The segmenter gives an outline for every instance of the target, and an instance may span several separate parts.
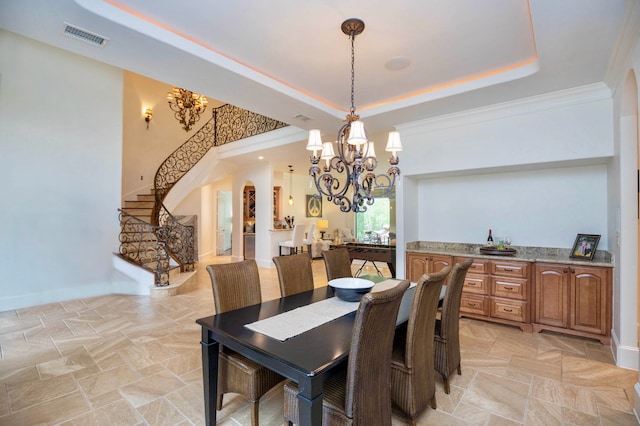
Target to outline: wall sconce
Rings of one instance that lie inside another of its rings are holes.
[[[147,108],[145,111],[145,113],[144,118],[147,124],[147,131],[149,128],[149,124],[152,119],[152,110],[151,108]]]

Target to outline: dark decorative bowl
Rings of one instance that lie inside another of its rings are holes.
[[[328,284],[334,291],[335,296],[345,301],[352,302],[360,301],[363,295],[369,292],[374,285],[374,282],[365,279],[357,278],[338,278],[328,282]]]

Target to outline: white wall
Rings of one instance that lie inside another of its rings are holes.
[[[510,236],[514,245],[571,248],[577,233],[602,234],[598,249],[607,249],[607,216],[606,165],[594,165],[525,171],[426,179],[420,180],[418,192],[420,223],[418,232],[405,231],[407,241],[421,240],[472,243],[482,243],[486,241],[488,229],[492,228],[494,237]]]
[[[112,253],[118,250],[119,223],[117,210],[120,205],[122,151],[122,109],[123,75],[121,70],[0,30],[0,171],[2,204],[0,209],[0,262],[2,269],[0,276],[0,311],[44,303],[110,293],[113,280],[123,279],[111,266]]]
[[[415,192],[402,191],[402,204],[413,197],[418,196],[417,211],[405,210],[404,241],[427,240],[478,243],[485,241],[488,229],[492,228],[497,235],[509,234],[514,245],[541,246],[570,248],[577,233],[590,233],[603,235],[599,248],[607,249],[607,165],[613,157],[613,136],[610,92],[600,84],[539,97],[399,126],[404,146],[401,156],[401,167],[404,179],[417,184]]]

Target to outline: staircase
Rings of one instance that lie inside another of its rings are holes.
[[[155,191],[152,189],[149,194],[138,194],[136,200],[134,201],[125,200],[122,211],[138,218],[148,223],[151,223],[151,218],[155,203]]]
[[[213,110],[213,117],[202,126],[198,131],[179,147],[159,166],[154,179],[154,189],[148,194],[138,194],[136,201],[125,201],[123,208],[119,209],[121,226],[119,260],[142,268],[153,273],[155,287],[174,287],[171,271],[176,270],[180,272],[193,271],[197,256],[197,237],[194,224],[175,217],[167,210],[163,203],[164,199],[177,182],[213,147],[288,126],[288,124],[227,104]],[[119,262],[116,268],[130,276],[135,275],[124,271]]]

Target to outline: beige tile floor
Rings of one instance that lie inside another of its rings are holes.
[[[0,313],[0,425],[199,425],[204,423],[200,349],[200,331],[194,320],[214,313],[209,277],[203,267],[210,263],[230,261],[228,256],[200,261],[195,284],[185,294],[165,299],[113,295],[50,304]],[[461,319],[462,375],[453,377],[451,394],[444,394],[440,378],[437,384],[437,410],[427,409],[419,419],[419,424],[468,425],[614,425],[637,424],[632,408],[633,387],[638,377],[637,372],[614,367],[609,348],[593,341],[547,333],[527,334],[517,329],[473,320]],[[262,399],[259,418],[262,425],[282,425],[282,387],[276,387]],[[248,405],[238,397],[230,395],[218,417],[218,425],[248,425]],[[263,300],[280,297],[275,269],[262,269]],[[313,263],[316,286],[326,285],[323,261],[317,260]],[[402,419],[394,418],[393,425],[403,425]]]

